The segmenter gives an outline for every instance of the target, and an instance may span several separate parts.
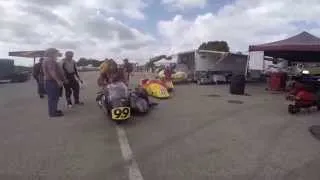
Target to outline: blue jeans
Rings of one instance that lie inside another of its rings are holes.
[[[45,83],[45,88],[47,93],[48,99],[48,108],[49,116],[54,116],[57,112],[57,108],[60,95],[60,88],[57,83],[56,81],[52,80],[46,80]]]
[[[45,95],[46,93],[44,82],[43,80],[37,80],[38,92],[39,95],[42,96],[40,95]]]

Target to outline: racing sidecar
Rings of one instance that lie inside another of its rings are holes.
[[[167,88],[168,92],[172,92],[174,88],[174,86],[172,80],[169,80],[163,79],[161,80],[165,87]]]
[[[138,114],[140,115],[147,114],[152,106],[157,105],[154,103],[150,103],[147,92],[142,88],[140,87],[138,87],[134,89],[136,90],[130,92],[130,105],[133,114]]]
[[[143,79],[142,81],[141,79],[140,86],[144,89],[145,89],[149,96],[151,96],[160,99],[166,99],[170,97],[170,95],[167,88],[166,84],[163,81],[159,80],[155,80]]]

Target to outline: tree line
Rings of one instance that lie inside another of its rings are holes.
[[[215,51],[230,52],[230,49],[228,43],[225,41],[210,41],[206,42],[203,42],[198,48],[198,50],[210,50]]]
[[[85,58],[83,58],[83,57],[79,59],[77,63],[77,66],[85,66],[92,65],[94,67],[99,67],[100,65],[103,61],[97,60],[98,59],[87,58],[89,59]]]
[[[230,49],[228,43],[225,41],[210,41],[206,42],[203,42],[198,48],[198,50],[210,50],[215,51],[230,52]],[[91,58],[85,58],[81,57],[77,63],[78,66],[86,66],[91,65],[94,67],[99,67],[100,65],[103,61]],[[166,59],[170,59],[170,57],[165,55],[160,55],[149,60],[146,64],[147,67],[151,67],[155,64],[154,63],[164,58]]]
[[[228,43],[225,41],[209,41],[207,42],[203,42],[198,48],[198,50],[206,50],[217,51],[226,52],[230,52],[230,49]],[[155,66],[154,63],[164,58],[166,59],[170,59],[172,57],[164,55],[160,55],[152,58],[147,62],[145,66],[149,69],[149,68],[154,69]],[[240,51],[239,54],[241,54]]]

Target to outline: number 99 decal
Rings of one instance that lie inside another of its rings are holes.
[[[128,107],[120,107],[112,109],[111,116],[112,114],[112,119],[117,120],[124,120],[129,118],[130,116],[130,108]]]

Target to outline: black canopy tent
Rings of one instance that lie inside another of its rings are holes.
[[[278,41],[269,43],[257,45],[253,45],[249,46],[249,51],[264,51],[264,55],[276,58],[282,58],[290,61],[311,62],[320,62],[320,38],[317,37],[307,32],[303,32],[290,38]]]

